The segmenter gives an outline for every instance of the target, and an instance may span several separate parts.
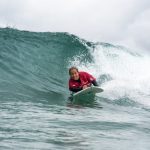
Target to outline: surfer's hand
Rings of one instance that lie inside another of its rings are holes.
[[[84,84],[83,89],[85,89],[89,86],[85,85]]]

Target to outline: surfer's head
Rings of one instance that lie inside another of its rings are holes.
[[[71,67],[69,70],[69,74],[72,79],[74,80],[78,80],[79,78],[79,73],[77,68],[75,67]]]

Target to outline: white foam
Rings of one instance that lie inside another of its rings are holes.
[[[101,45],[97,45],[95,49],[91,49],[91,55],[93,56],[94,62],[92,63],[81,63],[79,58],[84,56],[76,57],[75,57],[73,63],[72,61],[72,65],[74,65],[78,66],[79,70],[82,70],[87,71],[93,75],[97,78],[104,74],[109,75],[111,76],[112,80],[106,82],[101,85],[105,90],[101,96],[106,97],[113,100],[116,99],[127,96],[128,97],[133,100],[139,103],[150,106],[150,69],[149,71],[150,63],[150,56],[142,54],[132,53],[128,50],[123,48],[117,47],[105,47]]]

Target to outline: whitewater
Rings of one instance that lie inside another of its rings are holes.
[[[74,150],[78,149],[83,150],[113,150],[129,150],[133,149],[138,150],[150,150],[150,73],[149,69],[150,63],[150,55],[131,50],[121,46],[98,42],[90,42],[68,33],[34,32],[24,31],[8,28],[0,28],[0,150],[7,150],[13,149],[17,150],[34,149],[44,150],[55,149]],[[70,66],[77,66],[80,70],[89,72],[96,77],[99,84],[105,92],[97,94],[94,103],[78,107],[68,105],[67,100],[70,93],[68,89],[68,78],[69,80],[68,69]]]

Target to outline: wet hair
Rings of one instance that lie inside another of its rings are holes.
[[[71,72],[74,68],[78,73],[78,68],[73,66],[74,67],[69,68],[69,75],[71,75]]]

